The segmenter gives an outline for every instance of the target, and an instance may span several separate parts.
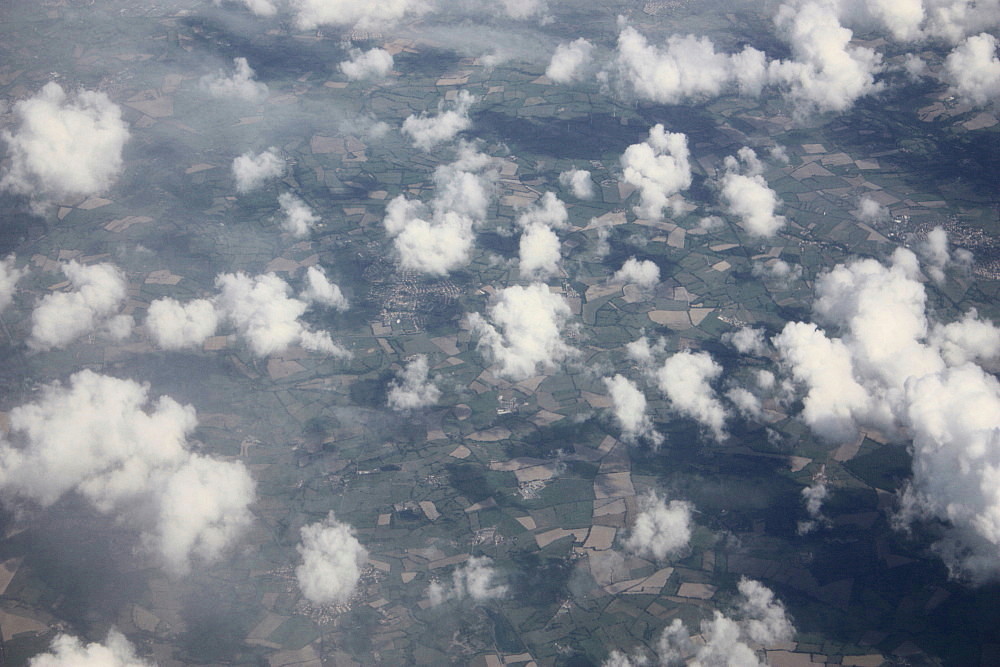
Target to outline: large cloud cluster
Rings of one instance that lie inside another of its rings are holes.
[[[479,337],[478,347],[484,351],[489,359],[498,366],[497,373],[514,380],[523,380],[543,369],[551,369],[564,359],[576,354],[576,350],[563,340],[562,332],[571,314],[570,307],[560,295],[551,292],[545,284],[534,283],[528,286],[512,286],[499,291],[488,309],[488,320],[478,313],[471,314],[468,319],[471,328]]]
[[[71,290],[54,292],[42,298],[32,313],[32,328],[28,344],[32,349],[41,350],[62,347],[86,334],[97,331],[116,339],[126,338],[131,332],[133,323],[131,316],[118,314],[126,299],[128,285],[124,274],[115,266],[105,263],[84,266],[72,260],[61,267]]]
[[[435,581],[428,587],[428,596],[432,605],[436,606],[450,599],[460,600],[467,597],[477,602],[504,597],[508,588],[504,585],[492,585],[496,576],[496,571],[489,557],[481,556],[473,556],[462,566],[453,571],[452,581],[450,586]]]
[[[235,57],[234,62],[234,70],[230,75],[221,70],[204,76],[199,80],[199,87],[213,97],[224,99],[239,99],[251,102],[255,102],[267,97],[269,88],[266,84],[255,80],[255,73],[245,57]]]
[[[27,498],[46,507],[73,491],[92,503],[101,512],[145,524],[154,517],[143,538],[173,572],[184,572],[193,557],[208,562],[216,560],[252,519],[247,507],[254,497],[254,482],[242,463],[225,462],[190,451],[186,439],[197,423],[194,409],[163,395],[150,406],[148,387],[135,382],[102,375],[86,370],[73,374],[68,385],[54,384],[44,387],[40,399],[10,411],[11,443],[0,444],[0,488],[5,494]]]
[[[661,123],[651,128],[647,140],[641,143],[629,145],[620,159],[624,181],[639,188],[641,204],[635,208],[636,215],[657,220],[663,216],[663,209],[682,202],[676,195],[691,186],[692,180],[689,149],[686,134],[667,132]]]
[[[28,663],[29,667],[152,667],[153,663],[138,657],[134,647],[123,634],[112,628],[103,644],[96,642],[85,644],[77,637],[61,633],[54,638],[48,652],[34,656]]]
[[[429,364],[426,355],[416,355],[405,367],[397,380],[391,383],[387,398],[388,405],[392,410],[402,411],[422,408],[435,404],[441,396],[441,391],[429,377]]]
[[[628,536],[623,543],[624,549],[641,557],[657,560],[664,560],[677,555],[687,548],[691,537],[691,514],[694,506],[689,502],[674,500],[669,502],[652,492],[639,497],[639,512]]]
[[[200,346],[215,333],[219,323],[228,322],[247,343],[254,354],[261,357],[283,352],[295,344],[306,349],[337,357],[349,357],[349,352],[332,340],[327,332],[312,331],[300,319],[313,301],[335,308],[345,308],[347,303],[338,287],[328,281],[321,269],[311,267],[306,276],[306,288],[301,299],[290,296],[291,286],[273,273],[251,276],[244,273],[221,274],[215,279],[219,293],[211,299],[196,299],[183,304],[168,297],[155,300],[150,304],[145,326],[155,343],[166,350]]]
[[[394,247],[403,268],[433,275],[444,275],[470,262],[475,239],[475,228],[485,219],[493,194],[493,182],[497,173],[491,168],[493,161],[469,145],[462,145],[456,162],[436,168],[434,173],[435,195],[430,204],[409,200],[403,195],[399,195],[388,204],[383,222],[388,235],[393,238]]]
[[[1000,492],[995,482],[995,466],[1000,450],[995,434],[1000,427],[1000,383],[976,362],[996,360],[1000,349],[1000,330],[971,312],[959,321],[946,324],[934,321],[927,313],[927,298],[915,254],[899,248],[888,265],[869,259],[839,265],[816,280],[815,320],[829,331],[812,323],[790,322],[773,340],[782,361],[804,390],[802,418],[816,433],[836,443],[855,437],[859,428],[876,428],[891,436],[912,438],[913,478],[905,494],[900,520],[903,525],[919,518],[937,518],[951,526],[947,537],[937,547],[954,574],[981,580],[1000,576]]]
[[[129,137],[128,125],[121,118],[121,109],[102,92],[82,90],[68,94],[57,83],[49,82],[34,96],[16,103],[13,110],[18,125],[11,131],[6,129],[1,135],[8,146],[10,165],[0,180],[0,188],[19,194],[29,195],[39,204],[55,199],[98,194],[109,189],[122,169],[122,150]]]
[[[425,114],[408,116],[404,121],[401,129],[402,133],[410,136],[415,146],[427,152],[438,145],[452,140],[461,132],[470,128],[472,123],[469,114],[471,107],[476,101],[476,97],[467,91],[461,90],[451,105],[442,102],[439,106],[437,115],[429,116]]]
[[[355,536],[351,526],[336,519],[332,511],[325,520],[301,527],[301,544],[297,547],[303,562],[296,568],[295,573],[300,590],[306,599],[316,604],[337,604],[347,602],[355,592],[362,570],[368,559],[368,553]]]

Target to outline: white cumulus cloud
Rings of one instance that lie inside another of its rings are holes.
[[[653,287],[659,283],[660,279],[660,273],[659,268],[655,263],[650,260],[641,260],[631,257],[623,263],[622,267],[612,276],[612,282],[629,283],[633,283],[645,288]]]
[[[255,155],[250,151],[235,158],[232,164],[232,171],[236,184],[236,188],[239,193],[245,194],[260,187],[267,181],[283,175],[285,171],[285,162],[277,153],[276,149],[272,147],[266,151]]]
[[[394,410],[401,411],[423,408],[435,404],[440,397],[442,392],[429,377],[429,363],[426,355],[416,355],[404,368],[400,374],[399,378],[391,383],[387,398],[389,407]]]
[[[346,310],[349,306],[349,302],[338,285],[330,281],[321,266],[310,266],[307,270],[304,279],[305,284],[300,297],[309,303],[316,303],[341,311]]]
[[[233,98],[253,102],[266,98],[268,94],[268,87],[265,83],[254,80],[255,73],[245,57],[235,57],[234,62],[234,70],[230,75],[222,70],[203,76],[199,81],[199,86],[214,98]]]
[[[623,543],[624,549],[641,557],[657,560],[664,560],[675,556],[685,550],[690,542],[692,526],[691,515],[694,506],[686,501],[673,500],[668,502],[651,491],[638,498],[639,512],[628,536]]]
[[[560,173],[559,180],[562,187],[569,189],[573,196],[579,199],[588,200],[595,198],[595,187],[589,171],[578,169],[573,169]]]
[[[16,258],[12,253],[0,262],[0,312],[11,305],[17,282],[28,273],[27,269],[19,269],[16,265]]]
[[[565,84],[581,79],[586,73],[592,61],[593,44],[583,38],[579,38],[571,42],[559,44],[553,54],[545,72],[546,76],[555,83]]]
[[[716,440],[723,440],[726,436],[725,428],[726,412],[710,383],[721,374],[722,369],[707,352],[694,353],[686,350],[670,356],[656,372],[656,377],[659,388],[669,400],[673,408],[681,414],[692,418],[708,429]]]
[[[576,351],[563,340],[562,332],[571,314],[569,306],[560,295],[552,293],[545,284],[534,283],[526,287],[517,285],[500,290],[488,310],[488,319],[475,312],[468,317],[471,330],[479,336],[478,346],[493,363],[497,364],[499,375],[515,380],[521,380],[532,376],[540,370],[552,369],[565,358],[575,355]]]
[[[303,561],[295,570],[296,579],[303,597],[316,604],[338,604],[347,602],[355,592],[362,570],[368,559],[368,552],[357,539],[351,526],[337,519],[331,511],[325,520],[301,527],[301,542],[297,548]]]
[[[28,662],[29,667],[152,667],[154,663],[141,658],[137,655],[134,647],[123,634],[113,628],[109,633],[105,642],[84,644],[79,638],[63,633],[58,634],[52,641],[48,652],[34,656]]]
[[[108,377],[86,370],[73,374],[68,385],[54,384],[45,386],[38,401],[15,408],[10,414],[12,442],[0,445],[0,489],[48,507],[71,490],[89,501],[101,512],[145,524],[150,513],[157,518],[152,526],[145,525],[144,540],[173,572],[184,572],[194,558],[208,562],[215,561],[252,520],[247,507],[254,497],[254,482],[242,463],[220,461],[188,450],[187,437],[196,426],[195,410],[164,395],[150,405],[148,387],[130,380]]]
[[[737,217],[746,231],[753,237],[771,237],[785,225],[785,218],[775,214],[779,201],[777,194],[769,188],[766,180],[760,172],[762,167],[754,151],[748,148],[743,148],[738,153],[739,159],[728,157],[725,162],[726,171],[721,180],[721,194],[728,213]]]
[[[692,180],[689,151],[686,134],[666,132],[662,124],[656,124],[650,131],[647,141],[629,146],[620,158],[624,181],[639,188],[641,201],[635,210],[638,216],[654,219],[662,218],[663,209],[671,205],[671,198],[691,186]]]
[[[163,349],[172,350],[201,346],[207,338],[215,334],[220,319],[213,303],[207,299],[196,299],[183,304],[170,297],[164,297],[151,302],[144,325],[157,346]]]
[[[339,68],[349,80],[380,79],[385,77],[391,72],[394,63],[392,54],[381,48],[374,48],[367,51],[356,49],[350,51],[350,59],[339,64]]]
[[[432,605],[436,606],[450,599],[460,600],[467,597],[477,601],[482,601],[504,597],[508,588],[504,585],[494,585],[494,580],[497,574],[490,558],[483,556],[473,556],[462,566],[456,569],[453,573],[451,585],[434,582],[428,587],[428,596]]]
[[[425,151],[429,151],[439,144],[447,142],[454,138],[461,132],[470,128],[472,123],[469,117],[469,110],[476,101],[476,97],[467,91],[461,90],[451,106],[443,102],[439,106],[437,115],[429,116],[425,114],[408,116],[404,121],[401,130],[403,134],[410,136],[415,146]]]
[[[305,202],[291,193],[286,192],[279,195],[278,202],[284,217],[281,222],[282,229],[290,234],[295,238],[305,238],[316,225],[321,220]]]
[[[34,96],[16,103],[13,109],[16,125],[12,130],[4,130],[1,136],[8,146],[9,167],[0,179],[0,188],[19,194],[28,195],[38,203],[66,197],[93,195],[106,191],[114,182],[122,169],[122,150],[130,135],[127,124],[122,120],[120,108],[103,93],[82,89],[68,94],[57,83],[49,82]]]
[[[997,56],[998,43],[996,37],[988,33],[984,32],[967,38],[950,53],[944,62],[944,74],[946,79],[952,86],[956,94],[974,104],[983,105],[996,99],[1000,92],[1000,60]]]
[[[126,301],[128,284],[124,275],[116,266],[105,263],[84,266],[72,260],[61,267],[69,283],[70,290],[54,292],[42,298],[32,312],[32,328],[28,344],[32,349],[43,350],[62,347],[84,335],[98,330],[115,339],[126,338],[132,331],[132,317],[117,314]]]
[[[613,378],[603,378],[604,383],[607,388],[612,400],[612,410],[620,426],[623,438],[629,441],[634,441],[641,438],[648,438],[654,446],[659,445],[662,441],[662,436],[654,430],[651,420],[646,412],[646,398],[642,391],[631,380],[617,373]]]

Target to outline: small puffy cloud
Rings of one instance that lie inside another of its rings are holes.
[[[153,667],[153,663],[141,658],[137,655],[134,647],[125,636],[113,628],[104,643],[93,642],[85,645],[79,638],[61,632],[53,640],[47,653],[37,655],[31,658],[28,663],[29,667]]]
[[[692,418],[708,429],[716,440],[723,440],[726,436],[725,429],[726,411],[709,382],[721,375],[722,369],[707,352],[699,352],[695,353],[684,350],[668,358],[656,373],[658,387],[669,400],[673,408],[683,415]]]
[[[66,493],[75,492],[93,504],[99,511],[143,524],[145,544],[158,553],[170,571],[185,572],[193,558],[214,562],[252,520],[247,507],[254,497],[254,483],[243,463],[221,461],[189,451],[186,438],[196,426],[195,410],[164,396],[150,406],[148,387],[132,381],[105,376],[86,370],[72,376],[67,386],[56,384],[45,386],[38,401],[15,408],[10,414],[12,444],[0,444],[0,490],[50,506]],[[148,516],[157,517],[150,526]]]
[[[579,199],[588,200],[593,199],[595,195],[595,187],[589,171],[577,169],[572,169],[559,174],[559,183],[565,188],[569,189],[572,194]]]
[[[478,346],[492,362],[498,365],[497,373],[513,380],[521,380],[532,376],[542,369],[551,369],[564,359],[577,352],[562,339],[562,332],[571,314],[569,306],[561,296],[553,293],[543,284],[535,283],[526,287],[517,285],[500,290],[488,310],[488,320],[478,313],[468,316],[470,327],[479,337]]]
[[[829,493],[828,488],[825,482],[821,480],[813,484],[802,489],[802,494],[806,509],[811,520],[798,522],[798,532],[801,536],[814,530],[819,522],[826,521],[822,513],[822,505]]]
[[[660,273],[659,268],[655,263],[650,260],[641,260],[631,257],[623,263],[622,267],[612,276],[612,282],[629,283],[633,283],[645,288],[653,287],[660,282]]]
[[[762,417],[762,406],[759,398],[751,392],[744,388],[740,387],[734,387],[726,392],[726,396],[736,407],[743,418],[758,420]]]
[[[253,102],[266,98],[268,94],[268,87],[265,83],[254,80],[255,72],[249,65],[247,59],[243,57],[236,57],[234,61],[234,70],[230,75],[222,70],[203,76],[199,81],[199,87],[214,98],[233,98]]]
[[[976,105],[984,105],[996,99],[1000,92],[1000,60],[997,56],[998,43],[996,37],[988,33],[984,32],[967,38],[948,55],[944,64],[944,74],[946,79],[952,86],[955,94]]]
[[[338,357],[349,357],[349,352],[332,341],[328,332],[312,332],[299,319],[309,307],[307,302],[290,297],[291,287],[273,272],[252,277],[241,272],[233,274],[220,274],[215,281],[216,287],[220,290],[215,302],[220,317],[228,321],[247,342],[254,354],[263,357],[282,352],[296,344],[306,349]]]
[[[106,191],[116,179],[122,168],[122,150],[129,137],[128,125],[121,118],[121,109],[102,92],[82,90],[68,94],[57,83],[49,82],[34,96],[16,103],[13,109],[16,125],[12,130],[4,130],[1,136],[8,146],[9,166],[0,179],[0,189],[32,197],[37,203],[67,197],[93,195]]]
[[[245,194],[260,187],[267,181],[282,176],[285,171],[285,162],[277,153],[273,147],[255,156],[252,152],[245,153],[234,159],[232,166],[232,171],[236,184],[236,188],[239,193]]]
[[[433,581],[428,590],[428,594],[431,604],[435,606],[440,604],[449,599],[461,600],[467,597],[477,602],[504,597],[508,588],[504,585],[494,585],[496,571],[492,564],[492,559],[484,556],[473,556],[462,566],[453,571],[452,581],[450,586]]]
[[[258,16],[274,16],[277,12],[277,6],[273,0],[237,0],[244,5],[254,14]],[[220,4],[222,0],[213,0],[216,5]]]
[[[558,44],[546,69],[545,74],[549,79],[556,83],[566,84],[580,79],[586,74],[592,60],[593,45],[584,38],[580,38],[571,42]]]
[[[367,563],[368,553],[355,536],[351,526],[336,519],[334,513],[330,512],[325,520],[301,527],[301,543],[296,547],[303,561],[296,569],[295,573],[299,588],[305,598],[315,604],[341,604],[350,600],[360,579],[362,567]]]
[[[16,257],[12,254],[0,261],[0,312],[7,308],[13,302],[13,295],[18,281],[28,273],[27,269],[20,269],[16,267]]]
[[[888,210],[876,200],[868,196],[864,196],[859,200],[858,207],[853,213],[861,222],[874,223],[885,221],[889,216]]]
[[[304,277],[305,284],[300,296],[308,303],[316,303],[341,311],[346,310],[349,306],[348,301],[337,284],[330,282],[324,270],[318,266],[309,266]]]
[[[391,72],[394,63],[392,54],[381,48],[374,48],[367,51],[356,49],[350,51],[350,60],[344,61],[339,64],[339,68],[349,80],[380,79],[385,77]]]
[[[945,279],[945,271],[948,267],[957,265],[967,271],[972,265],[972,254],[964,249],[959,249],[952,253],[949,249],[949,241],[947,232],[942,227],[936,227],[929,232],[924,240],[918,244],[916,250],[924,261],[924,268],[930,278],[940,285]]]
[[[439,144],[447,142],[454,138],[461,132],[470,128],[472,124],[469,114],[470,107],[476,102],[476,97],[467,91],[461,90],[451,106],[443,102],[439,104],[438,114],[434,116],[429,116],[425,114],[418,115],[411,115],[404,120],[401,130],[403,134],[410,136],[415,146],[425,151],[429,151]]]
[[[738,161],[732,157],[726,158],[726,172],[721,180],[721,196],[726,205],[728,213],[739,218],[742,226],[753,237],[771,237],[785,225],[785,218],[774,214],[779,204],[778,196],[768,185],[766,180],[760,173],[762,166],[752,149],[745,148],[740,151]]]
[[[764,338],[764,333],[763,329],[756,329],[748,326],[744,326],[734,332],[724,334],[722,340],[732,345],[740,354],[761,356],[766,353],[767,347]]]
[[[507,17],[517,20],[521,20],[537,16],[541,17],[545,20],[544,16],[548,9],[546,0],[500,0],[500,5]]]
[[[542,225],[558,229],[565,229],[568,224],[568,212],[563,202],[552,192],[546,192],[535,204],[526,208],[518,217],[516,222],[518,226],[525,228],[533,224]]]
[[[124,304],[127,296],[127,282],[123,273],[115,266],[105,263],[86,266],[72,261],[60,267],[69,282],[70,291],[52,293],[42,298],[32,313],[32,328],[28,344],[32,349],[41,350],[62,347],[84,335],[99,330],[113,338],[122,339],[131,333],[132,317],[117,314]]]
[[[561,247],[559,239],[555,232],[548,226],[538,223],[531,223],[522,232],[519,242],[519,263],[520,275],[524,278],[535,280],[543,280],[558,273],[560,268],[561,254]]]
[[[433,405],[438,401],[442,392],[429,377],[429,364],[426,355],[416,355],[403,369],[398,379],[393,381],[390,385],[387,398],[389,407],[394,410],[401,411],[417,409]]]
[[[656,356],[663,353],[665,346],[665,341],[662,337],[654,345],[650,345],[649,339],[645,336],[625,345],[627,356],[642,366],[647,366],[651,365]]]
[[[634,441],[640,438],[648,438],[655,445],[662,443],[662,436],[654,430],[652,422],[646,412],[646,397],[632,381],[617,373],[613,378],[604,378],[604,382],[611,396],[613,412],[622,430],[622,435],[625,440]]]
[[[306,203],[291,193],[286,192],[279,195],[278,202],[284,216],[280,224],[283,230],[289,233],[295,238],[305,238],[320,220]]]
[[[675,500],[668,502],[658,496],[652,491],[639,498],[639,513],[631,530],[623,545],[626,550],[641,557],[656,560],[664,560],[675,556],[687,548],[691,537],[691,514],[694,506],[689,502]]]
[[[183,304],[170,297],[166,297],[155,300],[150,304],[145,322],[145,326],[156,345],[163,349],[172,350],[201,346],[207,338],[215,334],[220,319],[213,303],[207,299],[196,299]]]
[[[624,181],[639,188],[641,201],[635,210],[638,216],[656,219],[662,218],[663,209],[671,205],[671,198],[691,186],[692,180],[687,139],[685,134],[666,132],[662,124],[656,124],[650,131],[646,142],[630,145],[620,158]]]
[[[324,25],[341,26],[350,26],[364,30],[380,28],[394,24],[406,18],[424,13],[431,8],[431,4],[423,0],[381,0],[377,2],[370,2],[366,0],[290,0],[290,4],[295,15],[296,26],[302,30],[312,30]],[[251,0],[258,3],[262,0]]]
[[[792,283],[801,279],[803,273],[803,269],[801,265],[791,264],[779,258],[775,258],[764,261],[757,261],[752,264],[752,275],[766,279],[771,281],[778,286],[785,288],[789,287]]]
[[[743,577],[738,584],[738,589],[743,597],[739,605],[739,611],[742,618],[743,632],[752,641],[763,646],[769,646],[788,641],[794,636],[795,629],[787,615],[783,604],[775,599],[772,591],[760,582]]]

